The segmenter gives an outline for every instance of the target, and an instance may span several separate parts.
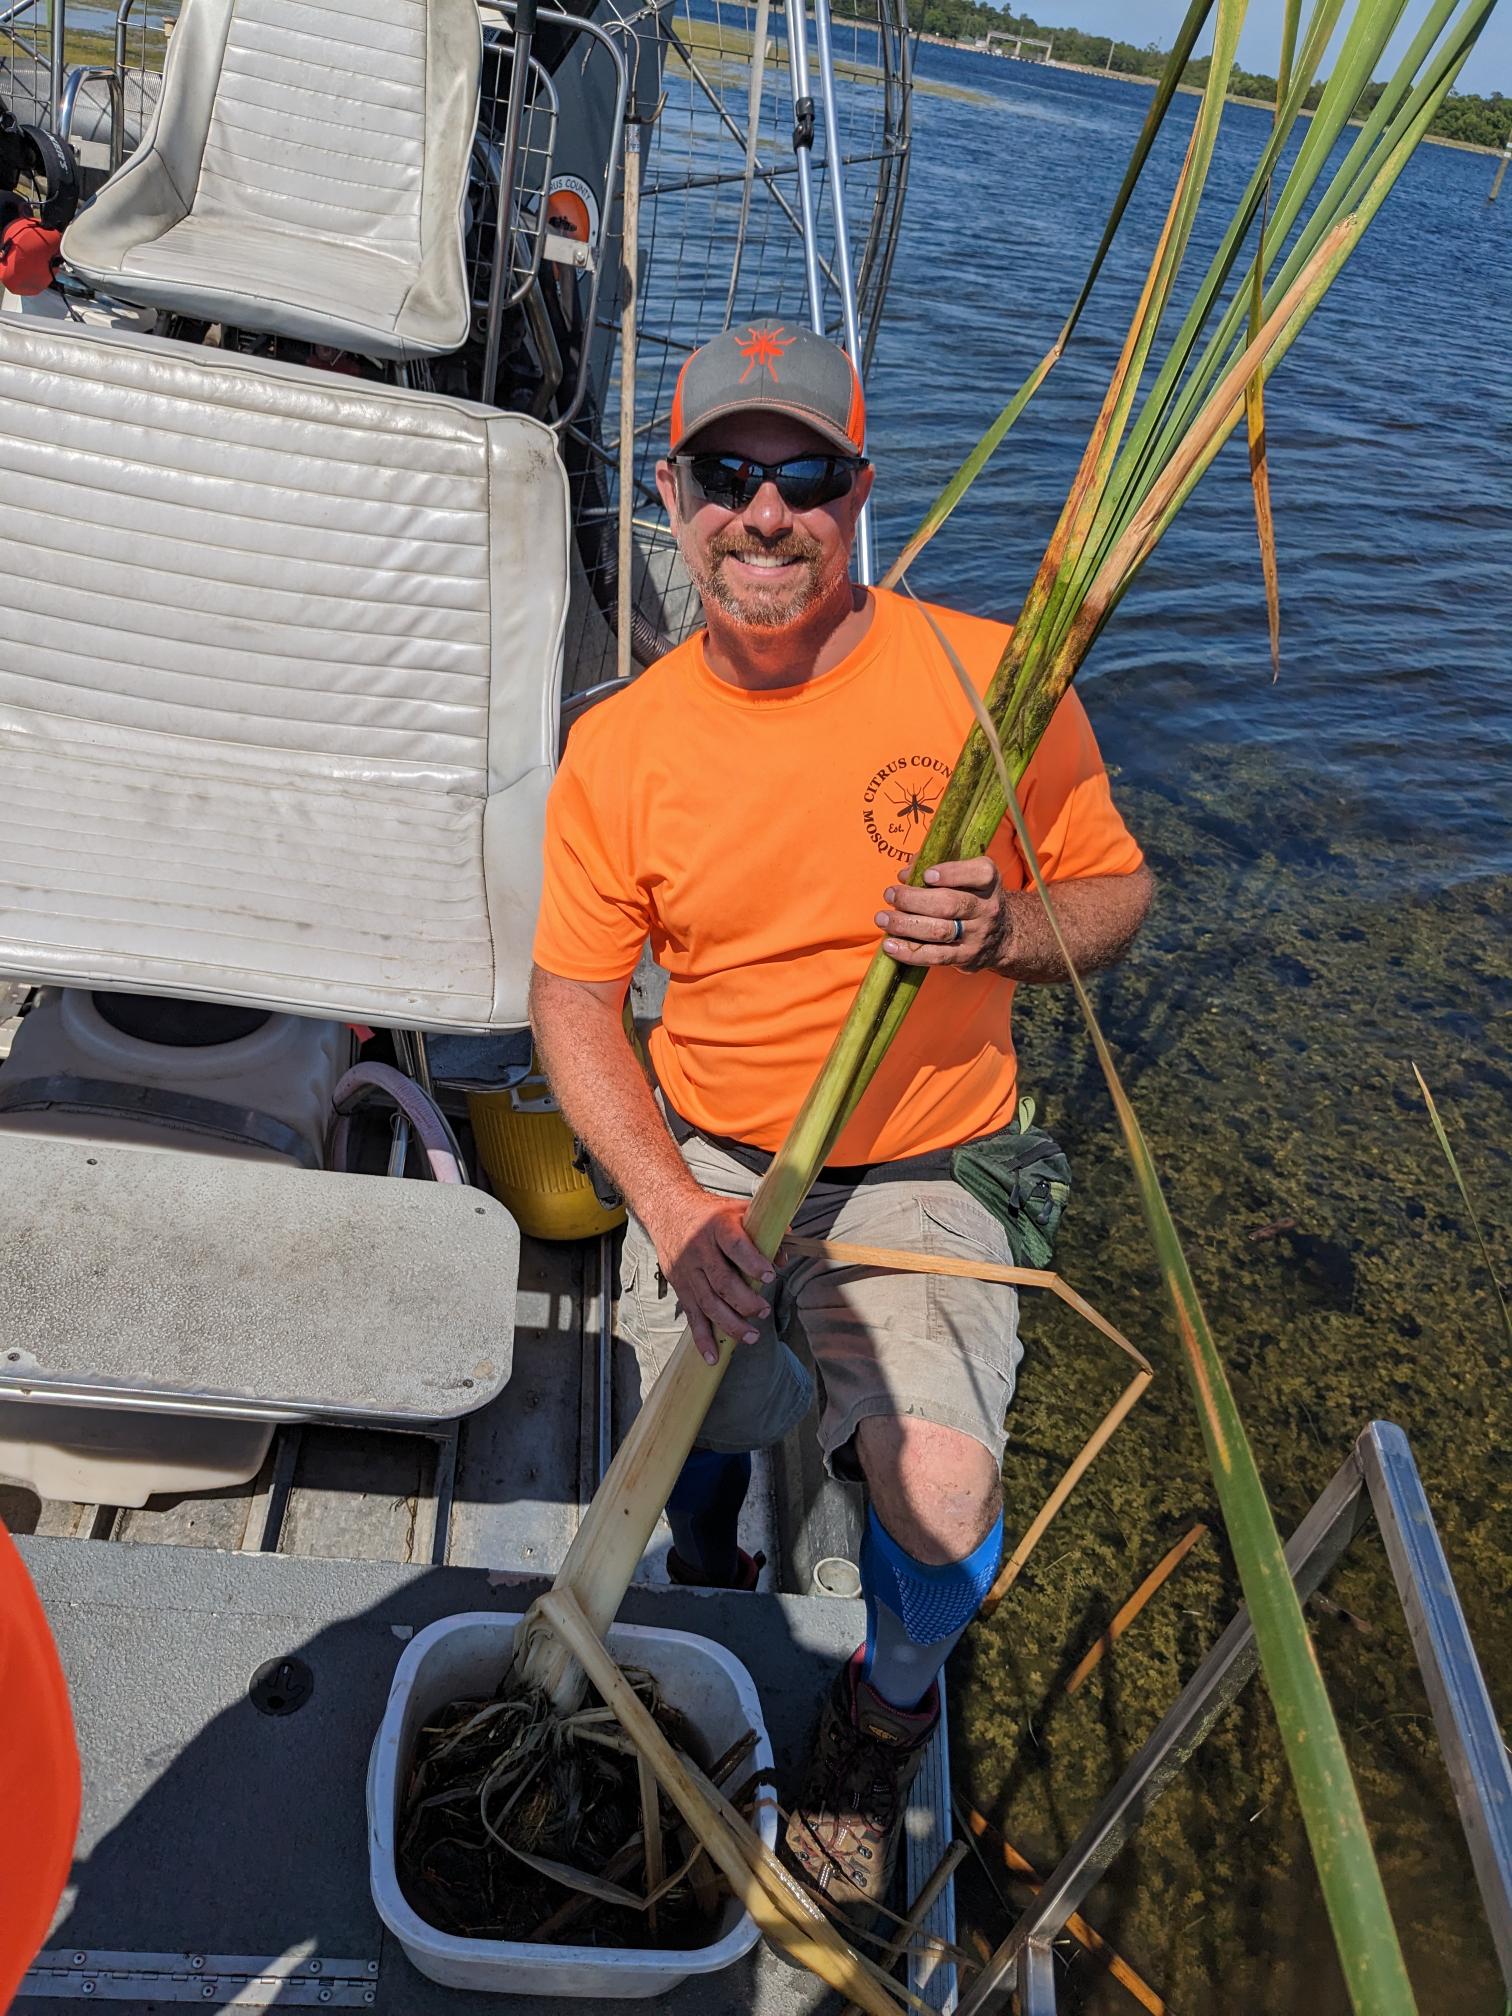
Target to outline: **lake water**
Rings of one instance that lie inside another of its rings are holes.
[[[1085,672],[1089,685],[1113,683],[1125,758],[1159,738],[1167,762],[1193,743],[1233,739],[1390,807],[1393,831],[1410,822],[1422,846],[1420,876],[1458,878],[1511,866],[1512,663],[1512,348],[1512,203],[1486,204],[1494,163],[1482,155],[1424,146],[1274,384],[1268,419],[1283,593],[1285,675],[1270,688],[1263,604],[1242,446],[1235,444],[1183,514]],[[1150,97],[1141,87],[924,45],[918,74],[990,95],[986,106],[920,92],[903,245],[872,388],[885,550],[891,551],[970,441],[1051,344],[1085,272]],[[1181,100],[1130,217],[1128,251],[1105,275],[1076,341],[926,564],[931,591],[1012,616],[1088,430],[1090,400],[1104,383],[1197,101]],[[1209,186],[1215,214],[1226,219],[1266,138],[1269,114],[1231,106]]]
[[[1497,1703],[1512,1705],[1510,1360],[1486,1274],[1411,1080],[1415,1059],[1441,1101],[1503,1274],[1512,1274],[1512,1085],[1507,1042],[1512,992],[1512,196],[1489,207],[1490,158],[1425,146],[1267,393],[1282,602],[1282,674],[1273,685],[1243,446],[1230,444],[1121,608],[1081,677],[1117,791],[1162,880],[1158,909],[1128,964],[1099,988],[1107,1025],[1157,1153],[1283,1530],[1290,1531],[1372,1416],[1395,1418],[1411,1436]],[[1065,1272],[1157,1361],[1158,1381],[1046,1540],[1014,1595],[954,1663],[962,1780],[980,1809],[1043,1869],[1067,1846],[1231,1612],[1237,1596],[1176,1347],[1101,1082],[1066,1000],[1046,990],[1017,1011],[1026,1080],[1073,1157],[1079,1182],[1059,1256]],[[890,555],[969,444],[1050,344],[1081,282],[1148,101],[1138,87],[924,46],[919,74],[975,96],[919,94],[904,238],[870,392],[882,553]],[[1097,1892],[1086,1913],[1176,2011],[1339,2012],[1347,2006],[1268,1707],[1251,1689]],[[1410,1650],[1372,1529],[1334,1579],[1316,1631],[1425,2016],[1500,2016],[1504,2000]],[[1195,99],[1182,101],[1072,348],[912,579],[919,593],[1008,619],[1016,612],[1085,439],[1176,169]],[[1021,1529],[1117,1391],[1118,1369],[1088,1332],[1035,1303],[1005,1474],[1011,1534]],[[1064,1676],[1145,1572],[1198,1520],[1211,1530],[1080,1694],[1065,1696]],[[1225,216],[1263,143],[1267,114],[1230,108],[1209,188]],[[1110,2012],[1134,2005],[1080,1959],[1064,1977],[1063,2006]],[[1008,1920],[977,1873],[967,1911],[995,1938]]]

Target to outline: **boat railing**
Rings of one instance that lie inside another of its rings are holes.
[[[51,77],[51,38],[46,7],[41,0],[13,0],[0,8],[0,72],[6,79],[6,95],[12,102],[12,110],[26,123],[49,123],[49,105],[56,107],[61,86],[61,69],[58,74],[58,85],[47,94],[42,79]],[[53,13],[61,15],[62,0],[50,0]]]
[[[102,82],[107,88],[110,120],[108,150],[109,170],[113,173],[124,157],[125,119],[124,68],[118,63],[107,66],[72,66],[67,71],[58,105],[57,136],[67,144],[70,140],[79,97],[84,85]]]
[[[503,65],[486,72],[478,131],[494,135],[496,232],[485,270],[474,273],[474,300],[486,293],[487,313],[483,383],[487,389],[495,383],[506,315],[521,307],[533,337],[554,351],[549,318],[540,299],[543,261],[551,261],[588,274],[588,293],[583,315],[584,332],[595,331],[612,214],[619,190],[630,68],[621,40],[636,38],[632,21],[613,28],[527,0],[484,0],[485,50],[511,49],[508,89],[502,100],[488,89],[487,76],[500,76]],[[582,62],[607,61],[612,67],[614,94],[603,157],[593,178],[604,193],[597,243],[567,240],[552,231],[549,213],[558,118],[557,96],[550,75],[531,52],[536,30],[542,24],[589,40]],[[560,400],[551,423],[559,432],[574,423],[586,396],[593,344],[580,342],[571,391]],[[540,358],[549,376],[549,358]]]
[[[1512,1997],[1512,1769],[1409,1440],[1396,1424],[1376,1420],[1364,1429],[1346,1460],[1298,1528],[1286,1550],[1287,1567],[1304,1602],[1321,1586],[1373,1513],[1379,1529],[1422,1677],[1504,1981]],[[1056,2016],[1053,1945],[1138,1825],[1192,1756],[1255,1671],[1258,1655],[1247,1608],[1242,1608],[962,2000],[958,2016],[990,2016],[1016,1992],[1022,2016]]]

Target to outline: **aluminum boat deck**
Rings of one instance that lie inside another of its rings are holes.
[[[396,1662],[414,1631],[451,1612],[523,1609],[560,1563],[635,1393],[631,1355],[612,1343],[613,1240],[555,1246],[522,1241],[513,1378],[497,1399],[441,1437],[310,1426],[279,1429],[261,1475],[246,1486],[129,1509],[66,1504],[0,1489],[0,1499],[56,1631],[69,1679],[85,1767],[85,1807],[73,1879],[49,1945],[15,2006],[22,2016],[103,2000],[142,2016],[189,2001],[208,2008],[361,2007],[414,2016],[493,2009],[592,2010],[610,2003],[473,1996],[433,1985],[413,1971],[370,1903],[364,1821],[364,1772]],[[805,1430],[757,1472],[741,1537],[770,1558],[758,1594],[707,1594],[666,1585],[664,1524],[621,1615],[714,1637],[745,1663],[758,1685],[783,1787],[794,1782],[830,1675],[865,1629],[860,1602],[809,1593],[817,1554],[852,1551],[856,1509],[840,1486],[816,1488]],[[690,1982],[659,2005],[678,2016],[803,2016],[840,2007],[822,1986],[761,1950],[726,1973]],[[910,1893],[934,1865],[948,1837],[948,1754],[943,1733],[917,1783],[907,1854]],[[310,1690],[294,1713],[271,1714],[254,1703],[258,1674],[289,1659]],[[951,1969],[912,1984],[934,2008],[955,2006]],[[930,1925],[947,1938],[954,1927],[948,1895]]]

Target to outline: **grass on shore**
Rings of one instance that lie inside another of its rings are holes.
[[[1114,82],[1154,90],[1160,81],[1158,77],[1135,72],[1111,70],[1069,61],[1054,60],[1048,63],[1036,63],[1031,66],[1109,79]],[[1500,158],[1504,148],[1445,135],[1429,133],[1423,136],[1423,143]],[[1274,101],[1235,93],[1225,95],[1225,104],[1245,106],[1274,114]],[[969,53],[981,53],[970,43],[943,36],[927,35],[919,39],[934,46],[949,48]],[[1202,86],[1181,82],[1175,88],[1181,95],[1202,96]],[[1357,117],[1346,122],[1353,128],[1361,127],[1363,120]],[[1298,116],[1311,120],[1314,111],[1307,107]],[[916,77],[915,88],[926,89],[927,85]],[[1016,59],[997,58],[1004,61]]]

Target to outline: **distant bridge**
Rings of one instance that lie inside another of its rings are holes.
[[[1017,34],[1012,31],[990,31],[977,46],[990,54],[996,53],[993,44],[1012,44],[1006,53],[1021,60],[1024,48],[1042,51],[1042,55],[1037,60],[1048,62],[1051,57],[1054,39],[1042,39]]]

